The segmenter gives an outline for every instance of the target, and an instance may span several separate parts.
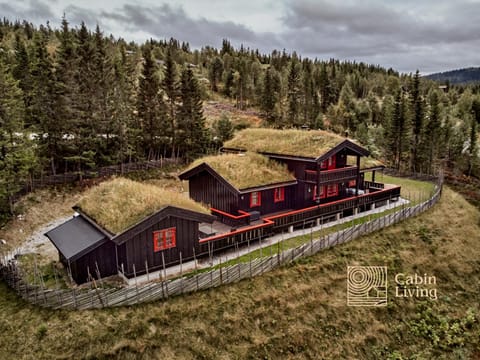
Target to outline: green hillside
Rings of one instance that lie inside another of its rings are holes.
[[[158,358],[207,359],[269,358],[384,359],[477,359],[480,355],[479,297],[480,271],[480,212],[456,193],[446,188],[440,202],[432,210],[389,229],[318,254],[298,263],[237,284],[173,299],[163,303],[155,303],[127,308],[74,312],[42,310],[24,303],[2,283],[0,287],[0,341],[1,357],[34,359],[101,358],[141,359]],[[436,276],[437,300],[421,300],[417,298],[396,298],[393,283],[389,288],[389,305],[382,308],[359,308],[346,306],[346,265],[387,265],[391,282],[395,273]]]

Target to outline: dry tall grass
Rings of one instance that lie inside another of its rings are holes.
[[[86,191],[82,198],[78,204],[80,208],[100,225],[112,233],[117,234],[123,231],[164,207],[170,205],[186,209],[203,213],[209,213],[208,209],[190,199],[186,195],[174,190],[160,188],[154,185],[142,183],[123,178],[116,178],[112,180],[104,182]]]
[[[266,157],[255,153],[248,152],[241,154],[227,154],[208,156],[198,159],[189,166],[189,170],[205,162],[236,188],[241,189],[289,181],[294,181],[295,177],[288,171],[286,166],[277,162],[270,160]]]
[[[165,302],[123,308],[76,312],[43,310],[24,303],[10,290],[0,283],[0,358],[11,359],[84,359],[88,358],[115,359],[355,359],[480,359],[479,293],[480,275],[480,212],[457,194],[445,187],[442,199],[434,208],[423,214],[395,226],[323,252],[297,263],[240,283],[172,299]],[[387,265],[390,277],[399,272],[435,275],[437,279],[438,300],[395,298],[393,287],[389,287],[389,306],[384,308],[359,308],[346,306],[346,269],[348,265]],[[455,321],[465,319],[470,308],[477,321],[464,328],[455,326]],[[416,326],[426,331],[415,333]]]
[[[280,130],[260,128],[256,129],[249,128],[238,132],[233,139],[226,142],[225,147],[245,149],[245,150],[259,152],[268,152],[272,153],[316,158],[322,155],[346,139],[331,132],[320,130],[312,130],[308,131],[291,129],[287,130]]]

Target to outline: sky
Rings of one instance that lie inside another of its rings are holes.
[[[37,25],[49,22],[54,27],[58,26],[64,13],[71,26],[76,28],[83,21],[93,29],[98,23],[104,33],[141,43],[150,38],[163,39],[173,37],[180,41],[188,41],[192,49],[208,45],[220,47],[223,39],[228,38],[235,47],[242,45],[268,53],[275,49],[296,52],[303,57],[362,61],[407,73],[418,71],[424,74],[480,65],[480,0],[253,0],[128,0],[0,0],[0,16],[13,20],[25,19]]]

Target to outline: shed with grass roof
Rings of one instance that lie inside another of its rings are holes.
[[[171,266],[179,263],[181,258],[186,261],[201,253],[199,242],[199,223],[213,223],[215,217],[211,216],[208,209],[184,195],[172,190],[168,190],[122,178],[118,178],[101,184],[88,190],[75,208],[77,215],[65,223],[46,233],[46,235],[58,249],[61,262],[68,268],[75,282],[84,283],[90,279],[119,274],[128,278],[137,275],[161,269],[164,265]]]

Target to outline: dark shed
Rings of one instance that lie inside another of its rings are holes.
[[[109,241],[108,236],[93,225],[81,215],[73,218],[61,225],[51,230],[45,234],[52,242],[59,252],[61,261],[67,269],[70,269],[73,279],[78,283],[87,282],[89,273],[95,278],[97,269],[104,276],[109,276],[117,273],[115,257],[110,255],[115,253],[115,245]]]

